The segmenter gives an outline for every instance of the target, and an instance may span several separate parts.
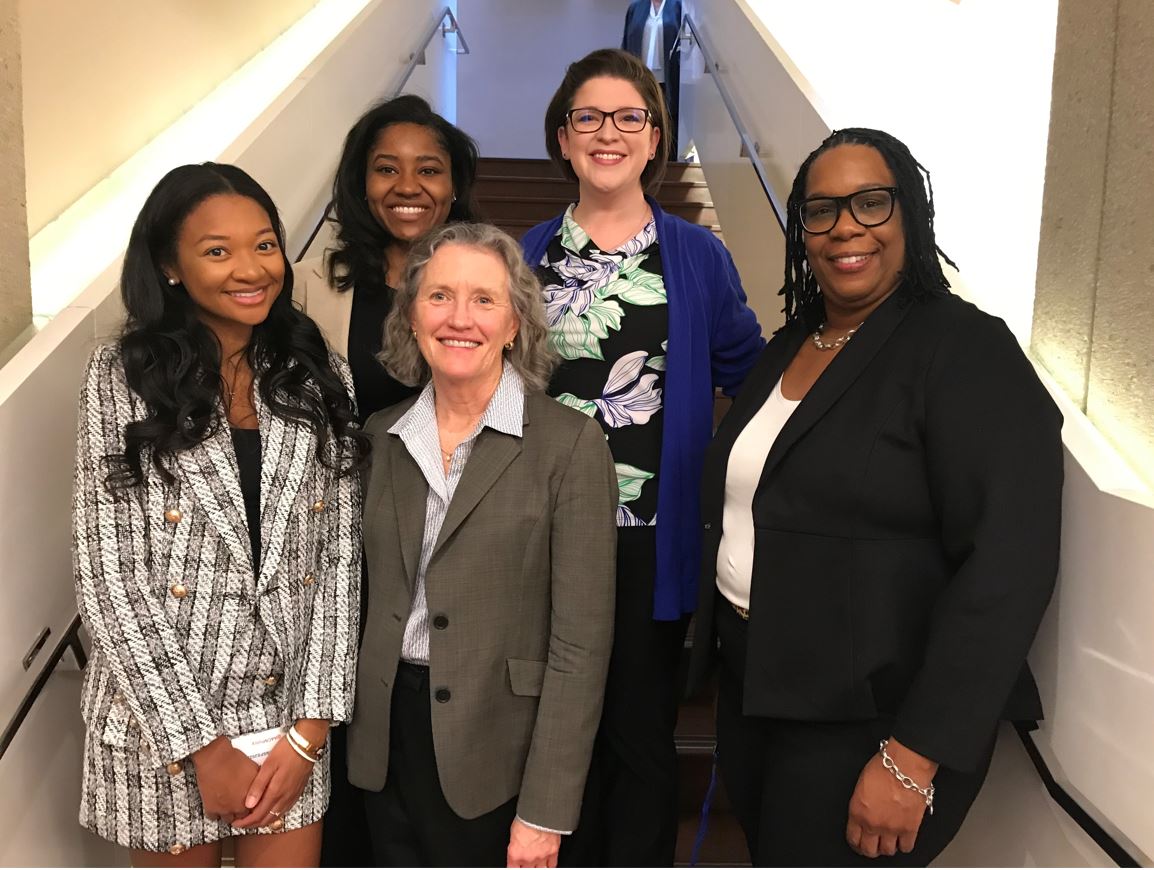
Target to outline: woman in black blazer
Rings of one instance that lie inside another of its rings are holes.
[[[785,295],[787,320],[754,368],[707,455],[703,492],[703,565],[695,671],[699,676],[718,638],[722,668],[718,718],[719,765],[756,864],[847,866],[866,863],[925,865],[955,835],[986,774],[999,718],[1036,719],[1042,715],[1037,692],[1024,660],[1054,585],[1057,565],[1062,474],[1060,415],[1005,324],[950,294],[935,240],[927,174],[901,142],[878,130],[848,129],[834,132],[802,165],[789,198]]]

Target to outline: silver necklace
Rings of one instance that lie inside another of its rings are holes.
[[[843,335],[831,342],[826,342],[822,340],[821,334],[826,324],[823,322],[811,336],[813,342],[817,349],[821,351],[828,351],[835,350],[846,344],[849,340],[860,328],[862,324],[850,329]]]

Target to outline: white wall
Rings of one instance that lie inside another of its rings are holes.
[[[482,157],[546,158],[543,125],[546,106],[562,79],[566,66],[594,49],[620,46],[628,0],[466,0],[459,5],[459,20],[473,54],[460,60],[458,90],[458,124],[478,141]]]
[[[959,4],[942,0],[825,0],[821,3],[783,3],[776,0],[744,0],[754,17],[764,24],[812,89],[816,108],[830,128],[861,126],[883,129],[904,141],[933,175],[939,244],[959,265],[968,294],[985,309],[1004,318],[1023,343],[1029,342],[1048,130],[1057,0],[968,0]]]

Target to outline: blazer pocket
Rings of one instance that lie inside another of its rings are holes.
[[[116,748],[125,749],[128,745],[129,729],[132,724],[132,715],[126,704],[114,701],[110,707],[100,734],[100,741],[104,744]]]
[[[508,658],[507,663],[512,693],[518,696],[540,696],[542,691],[547,662],[541,661]]]

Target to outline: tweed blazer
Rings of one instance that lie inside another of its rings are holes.
[[[433,737],[440,785],[450,806],[461,818],[474,819],[518,795],[518,815],[529,822],[557,830],[575,830],[602,704],[614,619],[617,489],[611,456],[598,423],[538,392],[526,393],[522,438],[485,428],[480,432],[452,500],[425,573],[426,597],[432,627],[429,650]],[[349,776],[354,784],[377,792],[385,786],[388,768],[391,696],[420,559],[428,486],[400,437],[387,431],[413,403],[414,398],[372,416],[365,427],[373,442],[373,460],[366,490],[365,546],[368,563],[368,609],[359,667],[356,714],[349,732]]]
[[[74,500],[74,566],[79,609],[94,644],[82,691],[82,712],[87,728],[81,822],[100,835],[129,847],[156,850],[186,847],[241,832],[204,817],[189,755],[221,735],[233,736],[312,718],[346,721],[351,717],[359,616],[360,532],[360,483],[357,475],[341,476],[317,462],[315,438],[306,428],[273,415],[257,394],[256,407],[262,437],[260,573],[255,573],[235,454],[227,422],[200,444],[175,456],[169,466],[176,480],[167,484],[144,456],[145,481],[139,486],[111,493],[104,485],[107,455],[123,451],[125,424],[146,417],[146,405],[127,385],[118,346],[104,346],[93,354],[81,392]],[[285,817],[286,828],[301,826],[319,818],[327,803],[327,764],[318,764],[302,798]],[[331,363],[348,385],[348,368],[334,356]]]
[[[329,283],[326,271],[326,256],[322,255],[302,261],[294,265],[293,299],[305,314],[315,321],[332,350],[343,357],[348,356],[348,339],[352,312],[353,290],[339,291]]]

